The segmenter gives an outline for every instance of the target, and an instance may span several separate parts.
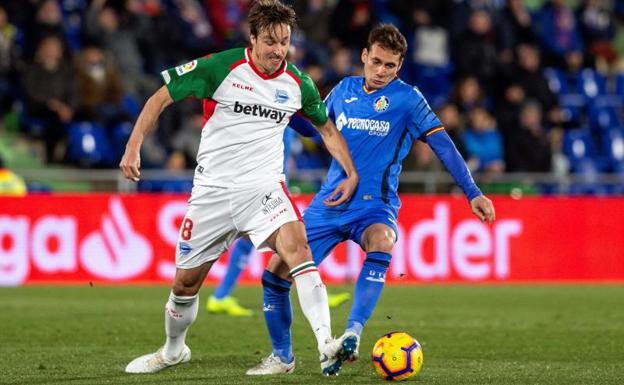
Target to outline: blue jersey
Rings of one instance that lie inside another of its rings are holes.
[[[340,82],[326,98],[326,104],[331,118],[344,137],[350,150],[356,168],[360,176],[360,182],[350,201],[338,207],[345,209],[380,203],[391,206],[396,212],[401,207],[398,195],[398,180],[401,169],[401,162],[409,152],[415,139],[424,139],[425,135],[441,127],[442,123],[431,109],[419,90],[397,78],[381,89],[369,93],[365,88],[363,77],[347,77]],[[320,207],[328,196],[346,176],[339,163],[333,159],[325,182],[311,203],[311,207]]]

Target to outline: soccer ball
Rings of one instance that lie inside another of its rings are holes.
[[[420,372],[423,362],[423,353],[420,343],[405,332],[391,332],[381,337],[375,344],[372,351],[372,364],[377,374],[384,379],[399,381],[407,379],[416,375]]]

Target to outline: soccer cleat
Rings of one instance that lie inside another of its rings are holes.
[[[221,299],[218,299],[213,296],[211,296],[206,304],[206,308],[209,313],[222,314],[226,314],[231,316],[242,317],[248,317],[253,315],[253,311],[244,307],[239,304],[237,299],[231,296],[227,296]]]
[[[341,342],[341,348],[337,355],[338,360],[342,362],[353,362],[359,358],[359,350],[360,336],[353,332],[345,332],[339,339]]]
[[[355,361],[359,356],[358,347],[359,349],[359,336],[352,332],[347,332],[339,338],[328,341],[324,347],[320,357],[322,373],[327,376],[334,375],[338,375],[343,363]]]
[[[265,358],[257,365],[247,370],[246,375],[261,375],[284,374],[288,374],[293,372],[295,368],[295,361],[294,357],[291,363],[285,363],[278,357],[273,354]]]
[[[163,348],[160,348],[157,352],[144,355],[137,358],[132,361],[126,366],[125,371],[127,373],[155,373],[172,366],[188,362],[191,357],[191,350],[185,345],[181,353],[177,359],[170,360],[165,358],[163,354]]]
[[[320,349],[320,363],[322,374],[326,376],[337,375],[340,370],[342,363],[337,357],[342,347],[340,339],[331,339],[326,341],[325,345]]]
[[[333,294],[329,294],[328,297],[328,304],[330,308],[336,308],[342,304],[350,300],[351,296],[351,294],[347,292],[342,292],[344,293]]]

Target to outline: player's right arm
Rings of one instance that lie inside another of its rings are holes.
[[[327,119],[325,123],[316,126],[328,151],[342,167],[346,175],[346,177],[327,198],[324,202],[327,206],[337,206],[347,201],[355,191],[359,181],[359,177],[351,157],[351,155],[345,140],[331,120]]]
[[[153,94],[148,100],[144,106],[136,122],[129,139],[123,156],[119,165],[125,177],[134,181],[138,181],[140,177],[140,149],[144,139],[147,134],[152,131],[160,115],[165,108],[170,105],[173,101],[166,86],[163,86]]]
[[[134,181],[138,181],[140,176],[140,149],[145,137],[154,127],[162,111],[174,101],[178,101],[190,96],[200,99],[212,97],[214,91],[226,73],[215,56],[208,58],[200,58],[179,66],[161,72],[165,85],[155,92],[147,101],[136,122],[126,147],[125,152],[120,163],[120,167],[125,177]]]

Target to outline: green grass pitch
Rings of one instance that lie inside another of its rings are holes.
[[[386,332],[398,330],[409,332],[422,343],[425,359],[422,372],[410,383],[421,384],[624,384],[624,285],[581,286],[565,285],[524,286],[446,285],[388,286],[363,336],[360,361],[345,366],[339,377],[325,378],[320,375],[314,338],[294,298],[293,304],[295,316],[293,335],[297,367],[292,375],[251,378],[244,375],[245,370],[271,351],[261,312],[261,289],[257,287],[239,287],[236,292],[243,304],[258,310],[253,318],[244,319],[206,314],[204,306],[212,287],[202,289],[200,313],[187,338],[193,357],[190,363],[152,375],[128,375],[123,372],[125,365],[136,356],[153,351],[163,344],[163,310],[168,287],[123,287],[87,286],[0,288],[0,384],[379,384],[386,382],[376,377],[370,363],[370,350],[377,337]],[[332,311],[334,332],[341,335],[348,313],[348,305]]]

